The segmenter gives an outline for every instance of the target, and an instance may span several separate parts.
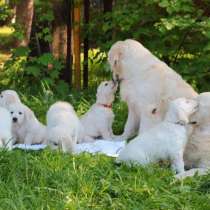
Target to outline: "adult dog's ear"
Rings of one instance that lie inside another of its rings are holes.
[[[184,112],[185,111],[179,110],[177,110],[177,123],[182,124],[180,125],[185,125],[189,123],[189,119],[188,118]]]

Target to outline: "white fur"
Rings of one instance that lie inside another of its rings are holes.
[[[10,150],[12,149],[13,141],[11,130],[12,129],[12,125],[11,118],[10,114],[7,109],[0,107],[0,147],[4,147]]]
[[[74,150],[75,145],[80,138],[82,126],[81,125],[79,119],[76,114],[73,108],[69,103],[65,102],[57,102],[51,106],[47,113],[47,137],[49,146],[53,149],[61,148],[63,152],[73,152]]]
[[[103,81],[99,86],[97,90],[96,100],[96,104],[92,105],[88,112],[81,117],[80,120],[82,124],[84,129],[84,133],[83,142],[94,141],[94,139],[98,137],[102,137],[104,139],[111,139],[113,138],[112,125],[114,118],[114,114],[112,110],[112,108],[104,107],[104,105],[112,105],[112,104],[114,100],[114,95],[117,89],[117,85],[112,82],[114,81]]]
[[[129,112],[128,117],[121,139],[127,139],[139,131],[141,132],[147,130],[157,124],[163,119],[170,101],[179,97],[194,98],[197,94],[190,85],[189,85],[173,70],[163,62],[161,61],[142,45],[137,41],[128,39],[128,40],[116,42],[111,48],[108,54],[108,60],[112,70],[114,79],[120,81],[120,94],[122,99],[127,103]],[[151,110],[148,109],[149,105],[151,107],[157,107],[158,115],[149,118]]]
[[[9,106],[9,110],[12,117],[12,133],[16,141],[16,143],[22,143],[30,145],[32,144],[36,144],[45,143],[46,128],[43,124],[39,122],[32,110],[31,110],[26,106],[22,104],[18,103],[14,103]]]
[[[183,98],[179,98],[169,103],[169,108],[167,112],[164,120],[156,126],[145,132],[140,135],[130,142],[128,144],[122,151],[119,156],[118,161],[124,161],[128,163],[132,162],[139,164],[144,165],[161,160],[165,160],[169,159],[171,161],[173,170],[179,173],[184,171],[184,167],[183,154],[184,148],[187,141],[187,136],[186,125],[188,121],[189,116],[195,111],[197,107],[197,103],[196,101]]]
[[[8,109],[9,106],[14,103],[21,103],[20,99],[16,91],[12,90],[5,90],[1,92],[0,97],[0,106],[1,106]]]
[[[189,139],[184,155],[185,165],[189,168],[195,167],[196,168],[210,168],[210,92],[200,94],[197,98],[198,104],[199,104],[199,108],[197,112],[191,117],[191,121],[196,122],[194,130],[192,134],[189,138]]]

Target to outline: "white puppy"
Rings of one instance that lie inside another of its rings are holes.
[[[20,99],[16,91],[12,90],[5,90],[1,92],[0,97],[0,106],[5,107],[3,108],[8,108],[9,106],[10,105],[14,103],[21,103]]]
[[[82,116],[80,120],[83,126],[84,130],[84,134],[83,141],[86,142],[90,141],[94,141],[94,139],[98,137],[102,137],[104,139],[111,139],[113,138],[112,125],[114,118],[114,114],[112,110],[112,104],[114,100],[114,95],[117,89],[117,84],[116,84],[112,81],[103,81],[99,86],[97,90],[96,100],[95,104],[91,106],[90,110],[85,114]]]
[[[197,107],[197,102],[194,100],[190,100],[183,98],[179,98],[169,103],[169,107],[164,120],[158,125],[143,133],[130,142],[126,146],[121,152],[117,160],[127,162],[128,164],[133,163],[144,165],[161,160],[165,160],[169,159],[172,165],[172,169],[178,173],[183,172],[184,168],[183,154],[186,142],[187,142],[187,135],[186,126],[188,122],[189,116],[196,111]]]
[[[13,141],[11,130],[12,128],[12,123],[10,114],[7,109],[0,107],[0,147],[4,147],[10,150],[12,149]]]
[[[210,92],[200,94],[197,98],[198,104],[199,104],[199,108],[197,112],[191,117],[191,122],[195,122],[195,127],[193,132],[189,139],[184,155],[185,164],[187,168],[210,168]]]
[[[65,102],[57,102],[51,106],[47,113],[47,138],[49,146],[53,149],[61,148],[63,152],[73,152],[74,150],[75,144],[79,141],[82,127],[78,118],[73,108],[69,103]]]
[[[22,104],[18,103],[14,103],[9,106],[9,110],[11,114],[12,118],[12,133],[17,143],[22,143],[30,145],[32,144],[36,144],[45,143],[46,128],[43,124],[39,122],[34,113],[26,106]]]
[[[121,139],[126,139],[131,137],[139,131],[141,132],[147,130],[162,121],[167,110],[168,104],[170,101],[180,97],[193,98],[198,95],[197,94],[190,85],[185,82],[178,74],[163,62],[153,55],[153,54],[137,41],[128,39],[128,40],[116,42],[111,48],[108,54],[108,60],[112,70],[114,80],[120,81],[120,92],[121,98],[128,104],[128,117]],[[150,110],[148,110],[148,106],[153,106],[157,108],[159,114],[154,118],[149,118]]]

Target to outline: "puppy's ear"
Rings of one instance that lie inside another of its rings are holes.
[[[29,121],[33,119],[34,115],[34,113],[28,108],[26,106],[24,112],[26,120]]]
[[[181,110],[178,110],[177,113],[177,123],[184,125],[188,124],[189,122],[189,120],[185,113]]]
[[[16,100],[15,96],[8,94],[6,97],[6,104],[9,105],[16,102]]]

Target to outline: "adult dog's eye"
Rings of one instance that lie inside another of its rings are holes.
[[[19,112],[19,115],[22,115],[22,112]]]
[[[1,93],[0,97],[3,98],[3,95]]]
[[[105,86],[109,85],[107,84],[109,83],[105,83]]]
[[[10,113],[13,114],[15,112],[11,111]]]

